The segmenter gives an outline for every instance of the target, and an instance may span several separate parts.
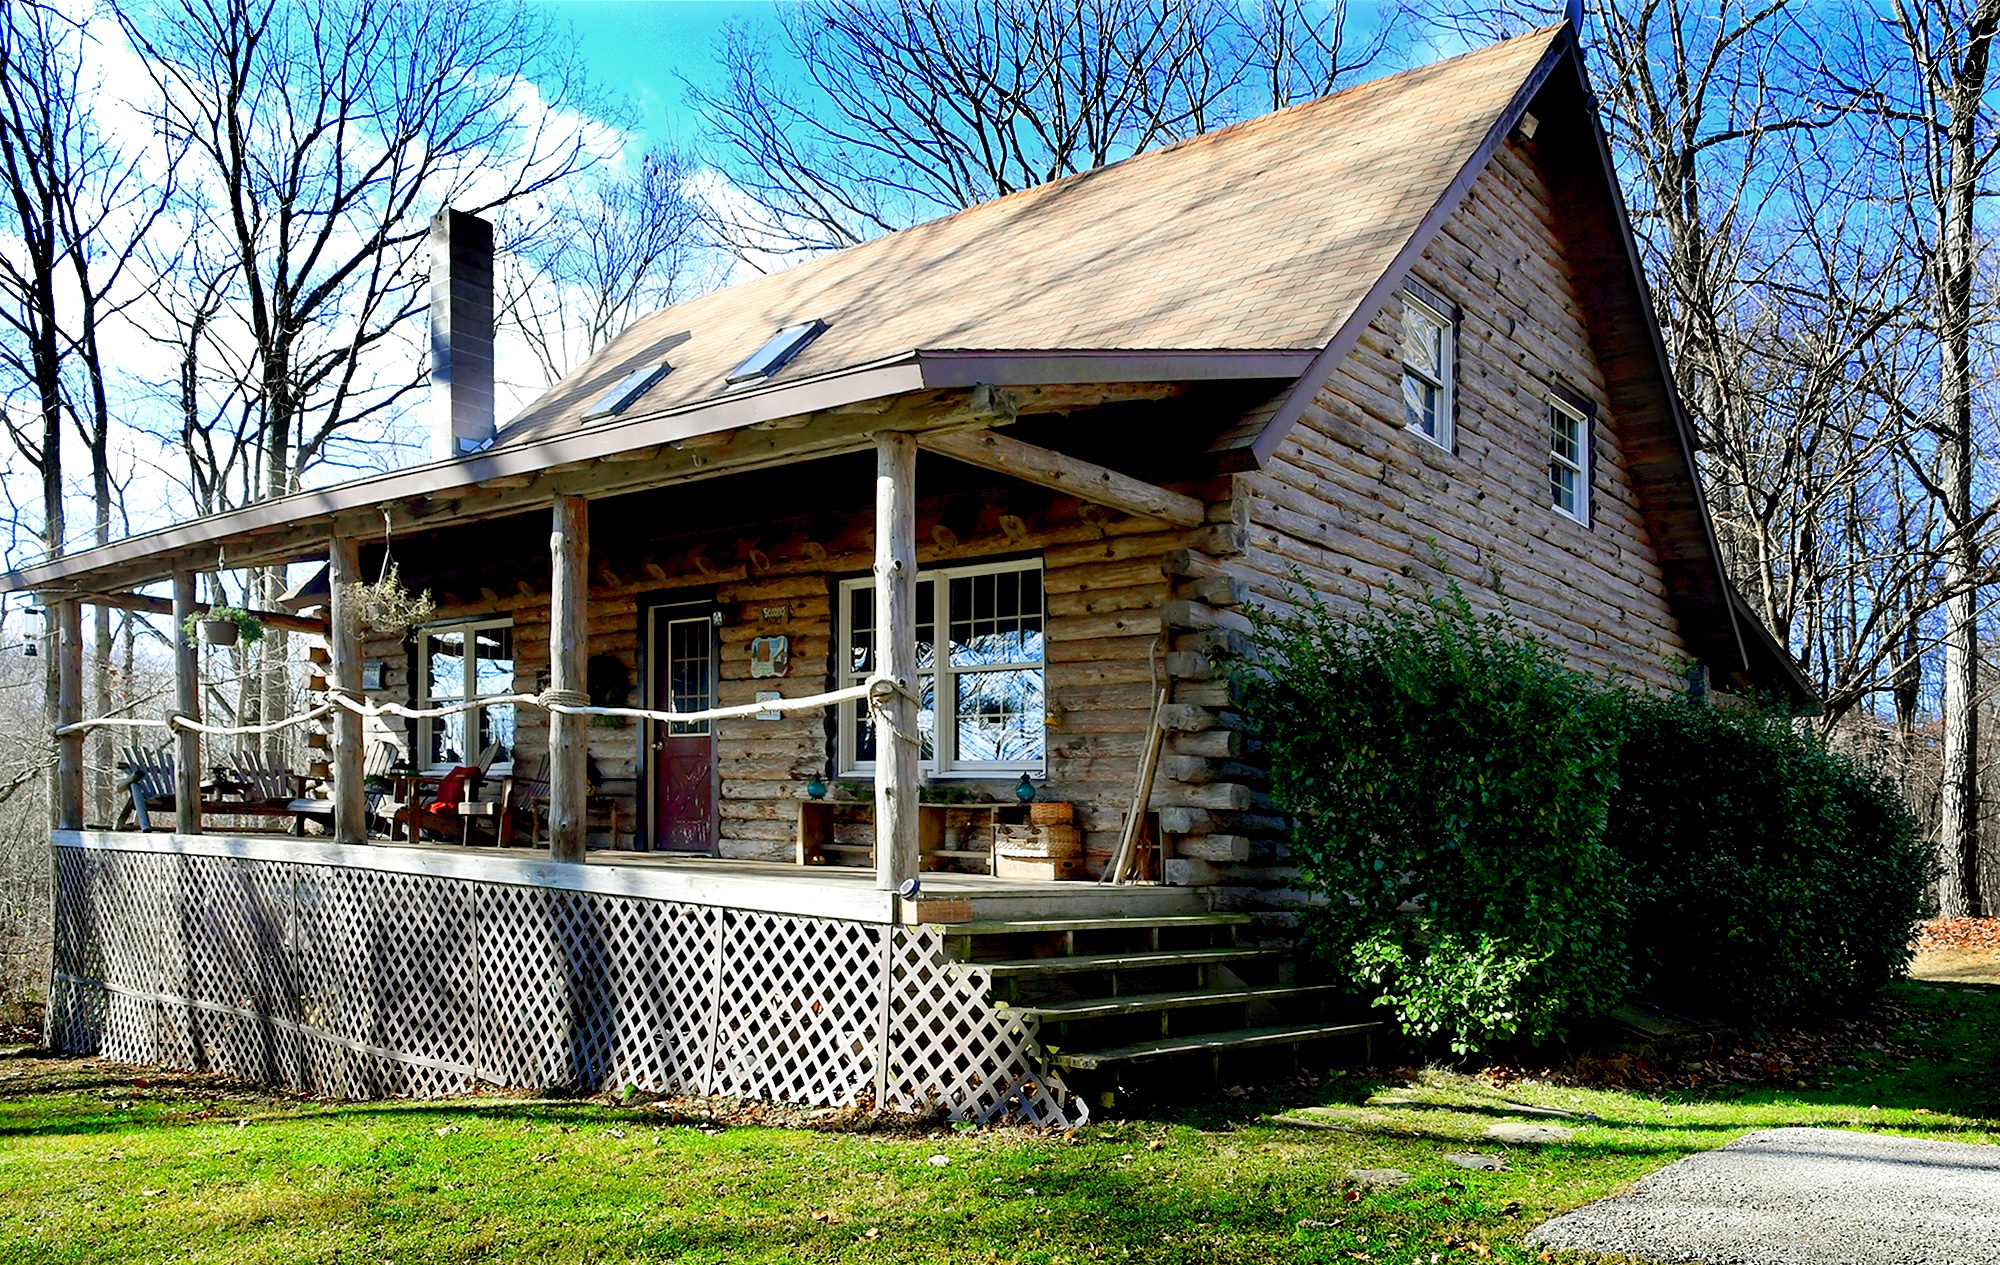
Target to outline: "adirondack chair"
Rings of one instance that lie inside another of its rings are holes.
[[[243,793],[247,812],[275,810],[289,812],[291,802],[302,796],[309,777],[292,772],[256,751],[239,751],[224,761],[224,767],[237,788]]]
[[[124,773],[118,788],[129,794],[129,802],[121,809],[117,827],[122,830],[128,821],[135,821],[140,831],[151,831],[150,813],[154,811],[172,811],[175,804],[175,761],[171,750],[134,746],[120,749],[119,760]]]
[[[503,780],[498,836],[500,847],[512,844],[515,830],[525,821],[529,835],[529,846],[536,846],[539,842],[550,794],[547,756],[542,756],[525,770],[518,768]]]
[[[502,846],[508,845],[522,822],[526,822],[531,847],[538,846],[547,827],[550,798],[549,761],[546,755],[536,760],[525,774],[518,771],[505,779],[498,838]],[[586,800],[586,833],[593,827],[602,826],[609,830],[614,847],[623,836],[627,815],[614,795],[590,794]],[[594,790],[603,780],[594,761],[589,761],[587,781]]]
[[[364,820],[373,823],[381,814],[382,807],[390,792],[381,785],[399,758],[401,751],[397,744],[387,741],[378,741],[368,745],[365,751],[363,773],[364,783],[375,782],[376,788],[364,790]],[[330,798],[307,797],[302,794],[289,802],[288,809],[293,814],[298,833],[302,833],[306,820],[318,821],[331,832],[334,819],[333,803]]]
[[[436,834],[465,838],[467,834],[465,818],[458,813],[457,805],[475,797],[487,771],[497,759],[501,746],[495,743],[482,750],[471,764],[454,767],[436,779],[435,788],[429,796],[413,795],[412,802],[397,809],[393,820],[407,827],[413,839],[420,837],[420,831],[429,830]]]

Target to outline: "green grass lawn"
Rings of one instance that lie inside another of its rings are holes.
[[[426,1262],[431,1261],[1369,1261],[1532,1260],[1520,1238],[1540,1220],[1616,1190],[1666,1163],[1761,1127],[1803,1125],[1873,1129],[1975,1142],[2000,1142],[2000,988],[1906,983],[1891,994],[1910,1017],[1885,1054],[1859,1047],[1806,1087],[1656,1096],[1523,1082],[1498,1091],[1481,1081],[1438,1072],[1387,1080],[1336,1080],[1238,1096],[1203,1093],[1201,1105],[1154,1117],[1103,1121],[1065,1137],[1014,1130],[857,1133],[674,1124],[653,1110],[500,1096],[453,1102],[326,1104],[273,1098],[198,1078],[148,1079],[144,1070],[12,1052],[0,1058],[0,1261]],[[1541,1148],[1501,1146],[1480,1137],[1489,1122],[1522,1116],[1510,1102],[1576,1112],[1574,1140]],[[1354,1168],[1402,1168],[1413,1181],[1364,1194],[1347,1179]],[[1444,1157],[1466,1149],[1505,1155],[1504,1171],[1465,1171]]]

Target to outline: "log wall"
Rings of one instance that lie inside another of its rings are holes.
[[[1264,468],[1234,477],[1232,517],[1243,531],[1244,552],[1221,568],[1250,601],[1282,607],[1287,586],[1301,573],[1336,609],[1383,597],[1392,582],[1405,593],[1456,579],[1480,609],[1497,608],[1496,580],[1514,617],[1559,647],[1582,669],[1660,688],[1679,685],[1678,659],[1686,654],[1621,451],[1619,429],[1576,297],[1548,194],[1529,154],[1516,143],[1500,151],[1410,273],[1422,285],[1458,306],[1455,452],[1405,429],[1401,393],[1401,300],[1388,302]],[[1549,507],[1547,395],[1556,379],[1597,404],[1589,526]],[[1235,850],[1250,861],[1225,876],[1245,902],[1265,901],[1291,877],[1280,832],[1252,829]]]
[[[1162,560],[1229,532],[1227,525],[1182,530],[1082,504],[1074,498],[1015,490],[919,500],[919,561],[923,568],[1000,557],[1040,557],[1044,565],[1049,764],[1042,796],[1076,802],[1085,832],[1086,868],[1095,873],[1114,848],[1145,740],[1154,679],[1167,680],[1161,612],[1171,593]],[[631,674],[633,706],[645,702],[639,662],[645,612],[656,600],[714,600],[723,612],[717,705],[751,704],[760,689],[797,697],[833,689],[834,599],[840,580],[866,575],[873,559],[872,512],[858,497],[851,514],[762,523],[755,533],[686,534],[612,542],[593,530],[590,653],[614,655]],[[776,721],[736,718],[716,724],[721,856],[786,861],[793,857],[798,801],[814,771],[832,775],[831,742],[824,716],[800,712]],[[514,621],[517,691],[538,691],[549,661],[546,565],[523,560],[513,592],[486,585],[476,600],[441,600],[437,620],[509,615]],[[643,785],[642,725],[599,719],[589,729],[590,755],[607,785],[635,815]],[[782,633],[790,638],[791,672],[780,680],[750,676],[749,643],[758,636]],[[409,699],[408,651],[401,642],[377,637],[366,644],[365,658],[390,662],[395,678],[376,698]],[[545,714],[524,708],[518,729],[518,761],[532,765],[547,749]],[[1229,513],[1228,482],[1180,488],[1209,500],[1219,521]],[[1210,798],[1207,789],[1162,787],[1155,804]],[[995,798],[1011,801],[1014,776],[972,784]]]

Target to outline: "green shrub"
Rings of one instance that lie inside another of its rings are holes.
[[[1256,658],[1236,671],[1282,807],[1297,818],[1292,843],[1307,886],[1328,898],[1306,908],[1307,931],[1318,952],[1349,977],[1373,987],[1410,1035],[1444,1038],[1461,1053],[1517,1037],[1538,1041],[1560,1036],[1571,1018],[1613,1007],[1625,991],[1619,879],[1603,840],[1619,739],[1620,699],[1564,666],[1558,653],[1498,616],[1480,618],[1456,585],[1446,594],[1336,614],[1309,592],[1293,613],[1256,616]]]
[[[1895,791],[1777,713],[1743,713],[1676,698],[1631,700],[1608,836],[1623,858],[1628,878],[1628,937],[1637,985],[1696,1009],[1756,1025],[1852,1002],[1899,975],[1908,963],[1911,924],[1921,913],[1930,862],[1914,821]]]

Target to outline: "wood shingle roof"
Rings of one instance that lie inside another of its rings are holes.
[[[629,372],[665,355],[674,369],[625,412],[628,418],[724,395],[724,375],[782,326],[818,318],[829,327],[778,375],[794,382],[925,351],[1201,351],[1321,348],[1365,299],[1480,147],[1564,28],[1555,27],[1343,91],[1072,177],[1023,191],[659,311],[642,319],[501,430],[503,445],[575,430],[590,402]]]

